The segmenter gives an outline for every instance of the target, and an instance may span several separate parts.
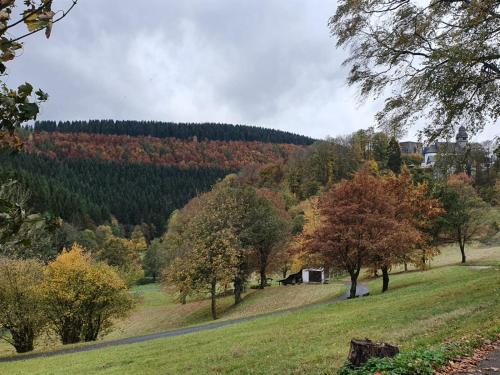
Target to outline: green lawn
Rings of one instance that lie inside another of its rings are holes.
[[[451,339],[481,333],[500,332],[500,256],[498,248],[471,250],[471,261],[475,256],[484,265],[491,261],[492,267],[479,269],[457,265],[445,265],[438,263],[431,271],[402,273],[391,277],[391,290],[384,295],[380,295],[380,279],[367,282],[373,292],[371,296],[327,306],[313,307],[304,310],[266,318],[205,332],[88,352],[0,365],[0,374],[170,374],[333,374],[346,358],[349,340],[353,337],[368,338],[393,342],[405,349],[436,344]]]
[[[179,304],[157,284],[151,284],[133,288],[134,293],[140,297],[139,304],[130,317],[119,323],[114,331],[105,337],[105,339],[112,339],[135,336],[204,323],[212,321],[210,310],[210,301],[205,299],[191,301],[185,305]],[[237,306],[233,306],[234,298],[231,296],[218,299],[218,313],[221,320],[231,319],[250,316],[324,301],[332,299],[341,294],[345,288],[341,283],[324,285],[301,285],[286,287],[273,286],[264,290],[250,290],[244,295],[243,302]]]
[[[176,302],[173,296],[165,292],[162,286],[158,284],[148,284],[132,288],[133,294],[138,297],[138,304],[129,317],[117,323],[112,331],[103,338],[109,340],[137,336],[211,322],[210,301],[206,299],[194,299],[183,305]],[[343,293],[346,288],[341,282],[324,285],[300,285],[285,287],[274,286],[261,290],[249,290],[244,296],[242,303],[237,306],[233,306],[234,298],[231,296],[218,299],[218,311],[220,319],[224,320],[250,316],[306,305],[333,299]],[[54,337],[43,337],[37,341],[35,351],[47,351],[61,348],[62,344]],[[0,356],[15,355],[14,347],[0,340]],[[80,346],[86,344],[78,344],[74,346]]]

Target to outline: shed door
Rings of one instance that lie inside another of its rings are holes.
[[[320,271],[309,271],[309,282],[317,282],[321,283],[322,281],[322,272]]]

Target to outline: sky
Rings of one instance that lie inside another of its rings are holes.
[[[336,2],[327,0],[81,0],[67,18],[56,24],[49,40],[40,34],[26,41],[21,55],[8,65],[8,84],[15,85],[27,81],[49,93],[51,99],[42,106],[40,120],[114,119],[119,120],[153,120],[179,122],[216,122],[254,125],[284,130],[319,138],[342,135],[374,125],[374,115],[382,106],[382,100],[360,100],[355,88],[346,86],[347,67],[341,65],[348,52],[337,48],[327,25],[329,17],[335,13]],[[70,0],[54,0],[55,9],[63,9],[70,4]],[[492,137],[496,130],[491,128],[484,131],[480,139]],[[413,138],[414,129],[405,138]]]

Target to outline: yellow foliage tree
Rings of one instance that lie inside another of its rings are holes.
[[[99,335],[111,328],[113,320],[124,316],[133,306],[133,300],[129,294],[126,285],[111,266],[101,262],[94,262],[86,251],[79,244],[74,244],[70,250],[66,250],[47,266],[42,289],[46,302],[47,316],[53,329],[60,337],[63,344],[75,343],[82,341],[95,341]]]
[[[313,236],[315,232],[321,225],[321,220],[319,208],[319,196],[314,196],[300,203],[304,218],[304,224],[301,232],[295,235],[291,243],[291,272],[294,273],[298,272],[305,266],[323,266],[324,264],[323,260],[316,254],[312,254],[304,250],[308,247],[309,239]]]
[[[46,325],[46,321],[42,307],[43,305],[43,298],[39,287],[43,277],[43,264],[34,260],[21,260],[4,258],[0,258],[0,330],[8,331],[10,335],[1,336],[5,341],[14,346],[18,353],[23,353],[33,350],[33,344],[34,340]]]
[[[227,215],[233,207],[212,191],[199,197],[203,204],[200,210],[193,215],[186,225],[185,231],[181,234],[182,238],[181,244],[185,249],[182,257],[177,257],[166,271],[169,281],[175,285],[180,294],[181,300],[185,300],[186,295],[193,291],[207,291],[211,297],[211,312],[213,320],[217,318],[216,298],[218,286],[226,285],[232,282],[236,273],[239,261],[238,252],[240,245],[234,229],[227,226]]]
[[[147,251],[148,245],[146,239],[142,230],[140,226],[135,226],[133,232],[132,230],[131,238],[134,248],[135,251],[139,253],[143,253]]]

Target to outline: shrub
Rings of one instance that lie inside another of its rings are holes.
[[[42,307],[43,305],[42,295],[39,287],[43,277],[43,266],[40,262],[33,260],[21,260],[4,258],[0,258],[0,333],[2,330],[10,332],[10,336],[3,338],[13,346],[19,354],[33,350],[34,346],[34,340],[46,325],[46,321]]]
[[[45,296],[47,308],[47,315],[53,329],[60,337],[63,344],[74,343],[82,341],[95,341],[99,335],[111,328],[113,319],[124,316],[133,306],[133,299],[129,294],[125,284],[112,267],[102,262],[94,262],[81,246],[74,244],[69,251],[65,251],[54,261],[47,266],[42,290]]]

